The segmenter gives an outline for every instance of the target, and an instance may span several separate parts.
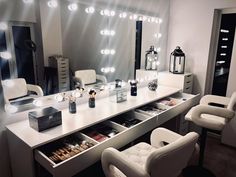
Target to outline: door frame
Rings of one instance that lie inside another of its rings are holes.
[[[207,70],[206,77],[207,81],[205,84],[205,88],[204,95],[208,94],[212,94],[212,90],[214,77],[215,67],[217,53],[217,49],[218,45],[221,21],[221,18],[222,14],[227,14],[236,13],[236,8],[227,8],[223,9],[215,9],[214,12],[213,21],[211,38],[209,52]],[[234,47],[236,47],[235,45]]]
[[[10,69],[12,78],[18,78],[18,73],[16,61],[16,58],[14,44],[13,31],[12,27],[15,26],[28,27],[30,28],[30,32],[31,40],[34,41],[36,41],[35,40],[34,23],[24,22],[18,22],[12,21],[8,23],[9,29],[9,37],[10,41],[9,43],[12,55],[12,59],[10,64]],[[34,52],[33,55],[33,60],[34,74],[34,78],[36,85],[38,81],[37,78],[37,63]]]

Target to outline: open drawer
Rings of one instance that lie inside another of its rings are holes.
[[[141,114],[143,114],[147,116],[152,117],[156,116],[162,112],[168,109],[168,107],[165,107],[167,108],[157,106],[155,103],[151,103],[151,104],[143,106],[139,108],[135,109],[135,111]]]
[[[128,112],[115,117],[110,120],[111,121],[126,128],[130,128],[134,126],[139,124],[150,117],[149,115],[144,115],[135,111],[130,111]]]
[[[97,146],[98,143],[92,139],[83,134],[78,132],[48,144],[42,146],[34,150],[34,156],[36,161],[46,169],[54,176],[60,177],[71,176],[75,175],[75,174],[84,169],[88,166],[87,163],[91,164],[96,162],[92,155],[96,155],[96,151],[93,151]]]
[[[101,154],[104,149],[109,147],[113,144],[115,144],[114,139],[116,142],[116,136],[120,134],[120,132],[124,131],[126,128],[109,121],[105,121],[81,131],[68,136],[48,144],[42,146],[35,150],[35,154],[34,154],[36,161],[46,169],[54,176],[59,177],[72,176],[76,174],[89,166],[93,164],[100,159]],[[90,131],[97,131],[102,137],[106,137],[101,142],[97,141],[94,137],[90,137]],[[109,130],[114,131],[114,134],[110,133]],[[74,151],[71,151],[70,148],[74,148]]]
[[[125,128],[121,126],[109,121],[105,121],[105,122],[100,123],[93,126],[85,129],[86,130],[80,131],[87,136],[88,136],[97,142],[100,143],[116,136],[121,132],[125,130]]]
[[[116,138],[117,138],[114,143],[118,145],[114,147],[119,148],[129,143],[148,132],[153,129],[157,127],[156,120],[156,116],[151,116],[147,115],[137,112],[134,110],[128,112],[111,119],[109,120],[112,122],[119,125],[127,129],[125,130],[119,134]],[[130,121],[135,123],[135,124],[131,126],[127,126],[126,123],[127,120],[132,120]]]
[[[159,108],[163,108],[167,109],[159,114],[158,113],[157,119],[158,125],[160,125],[166,122],[172,118],[180,114],[184,113],[193,106],[197,105],[199,102],[200,98],[200,94],[195,95],[183,93],[178,92],[180,93],[177,93],[168,97],[169,98],[163,99],[161,100],[153,103],[153,106]],[[172,100],[174,101],[171,101]],[[169,101],[171,102],[168,102]]]

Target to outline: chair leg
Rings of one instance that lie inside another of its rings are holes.
[[[202,132],[200,140],[200,147],[199,162],[199,166],[203,167],[204,157],[205,148],[206,144],[207,133],[207,129],[203,128],[202,127]]]
[[[198,166],[189,166],[184,169],[183,169],[182,173],[183,177],[215,177],[215,176],[212,172],[207,169],[203,167],[204,157],[205,148],[206,144],[207,133],[207,129],[203,128],[202,127],[202,132],[200,140],[200,150]]]

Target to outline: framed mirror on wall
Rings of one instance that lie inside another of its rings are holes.
[[[109,83],[117,79],[127,81],[135,78],[135,73],[136,69],[144,69],[144,64],[146,51],[153,45],[156,51],[160,52],[162,36],[161,31],[162,20],[157,13],[151,13],[144,11],[115,5],[111,6],[105,3],[101,4],[84,1],[48,0],[33,1],[30,3],[24,3],[24,1],[17,1],[16,5],[13,3],[17,0],[10,0],[4,4],[10,3],[13,9],[17,9],[17,4],[22,11],[16,11],[14,17],[2,20],[8,24],[7,34],[1,34],[1,50],[7,50],[11,56],[2,65],[1,70],[7,76],[2,79],[24,78],[27,84],[39,84],[44,91],[44,95],[53,94],[60,92],[68,91],[75,88],[75,83],[74,79],[76,71],[87,70],[94,70],[96,74],[104,76]],[[64,74],[61,79],[66,80],[64,90],[58,89],[60,80],[59,72],[60,68],[67,68],[67,74]],[[67,61],[68,65],[59,67],[58,63],[53,65],[49,62],[50,58],[62,59],[61,64]],[[143,32],[139,34],[139,43],[137,43],[137,30],[138,28]],[[139,63],[139,67],[134,67],[137,60]],[[45,77],[39,77],[40,74]]]

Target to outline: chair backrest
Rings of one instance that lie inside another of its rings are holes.
[[[21,78],[16,78],[18,79],[11,79],[2,81],[3,91],[5,101],[7,102],[11,99],[13,99],[21,97],[27,95],[28,91],[27,86],[25,79]]]
[[[230,101],[227,107],[227,109],[228,109],[232,111],[236,111],[236,92],[233,92],[232,97],[231,95]]]
[[[88,70],[81,70],[75,71],[75,76],[76,78],[80,78],[82,80],[83,84],[89,84],[96,83],[96,74],[95,70],[90,69]]]
[[[163,147],[158,149],[152,153],[150,155],[147,160],[145,168],[150,175],[152,177],[177,177],[181,172],[183,168],[185,168],[193,153],[198,139],[198,134],[194,132],[191,132],[186,135],[180,138],[174,142],[167,145]]]

